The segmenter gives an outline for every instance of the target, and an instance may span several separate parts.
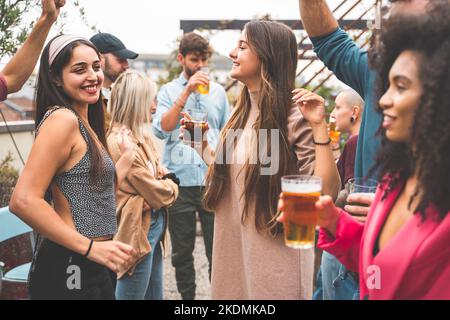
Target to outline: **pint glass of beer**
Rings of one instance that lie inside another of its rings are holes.
[[[333,143],[339,143],[341,133],[340,132],[336,130],[336,122],[330,118],[330,122],[328,124],[328,132],[329,136]]]
[[[378,182],[376,180],[372,179],[357,178],[353,178],[348,180],[347,185],[348,190],[348,194],[375,194]],[[362,203],[355,203],[357,202],[349,203],[347,202],[348,205],[359,206],[367,207],[367,205]]]
[[[207,112],[201,110],[193,109],[187,109],[186,111],[190,118],[185,119],[184,123],[185,131],[184,129],[183,139],[184,143],[189,144],[193,142],[195,146],[201,146],[203,141],[203,137],[207,129]]]
[[[322,182],[321,177],[296,175],[282,177],[281,183],[284,205],[284,224],[285,244],[289,247],[300,249],[308,249],[314,247],[315,237],[315,231],[318,219],[318,211],[315,206],[315,204],[321,194],[322,186]]]
[[[197,91],[201,94],[208,94],[209,92],[209,82],[208,85],[198,85],[197,87]],[[202,67],[200,70],[200,72],[202,72],[208,75],[209,75],[209,68],[205,67]]]

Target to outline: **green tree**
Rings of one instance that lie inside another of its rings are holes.
[[[167,75],[164,76],[160,75],[158,80],[157,82],[159,86],[161,86],[173,80],[179,76],[183,69],[181,65],[178,61],[177,59],[178,49],[174,49],[170,54],[168,59],[165,64],[165,70],[167,71]],[[179,39],[175,42],[179,44]],[[178,44],[176,47],[178,48]]]
[[[13,167],[11,165],[13,158],[10,151],[5,158],[0,161],[0,208],[8,205],[10,200],[13,189],[17,182],[19,174],[17,170]]]
[[[30,31],[33,26],[38,14],[41,10],[41,0],[0,0],[0,58],[6,55],[13,55],[25,40]],[[91,28],[94,31],[96,31],[96,26],[90,26],[88,21],[87,21],[85,9],[80,4],[78,0],[71,1],[70,6],[76,8],[81,21]],[[58,27],[60,32],[64,32],[64,22],[67,17],[67,10],[63,11],[58,20]],[[26,22],[31,19],[32,22]],[[68,6],[69,2],[65,5]]]

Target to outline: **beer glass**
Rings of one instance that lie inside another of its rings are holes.
[[[199,85],[198,84],[197,89],[199,93],[204,95],[209,93],[209,82],[208,85]],[[209,75],[209,68],[205,67],[203,67],[199,70],[202,72],[208,75]]]
[[[329,136],[333,143],[339,143],[340,137],[340,132],[336,130],[336,122],[334,121],[330,118],[330,122],[328,124],[328,132]]]
[[[183,139],[184,143],[189,144],[194,143],[195,146],[202,146],[203,137],[206,131],[207,127],[207,112],[202,110],[194,109],[187,109],[186,111],[187,115],[184,122],[185,130],[184,129]]]
[[[308,249],[314,247],[315,241],[315,231],[318,219],[318,211],[315,206],[315,204],[321,194],[322,186],[322,181],[320,177],[299,175],[293,175],[291,176],[285,176],[281,178],[281,186],[283,195],[284,209],[284,226],[285,244],[289,247],[299,249]]]
[[[348,195],[353,194],[373,194],[376,192],[376,188],[378,183],[376,180],[372,179],[357,178],[353,178],[348,180],[347,185],[348,191]],[[368,205],[367,204],[352,202],[354,203],[349,203],[347,202],[348,205],[359,206],[368,207]]]

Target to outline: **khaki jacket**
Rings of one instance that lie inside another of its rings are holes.
[[[144,200],[154,209],[158,209],[167,207],[173,204],[178,196],[178,187],[171,179],[160,180],[160,178],[169,172],[160,164],[157,151],[151,138],[140,141],[132,137],[131,140],[135,146],[136,152],[136,156],[131,168],[126,178],[116,190],[117,207],[116,211],[118,223],[118,232],[113,239],[130,245],[136,250],[137,254],[129,266],[123,270],[118,271],[119,280],[126,273],[132,275],[136,266],[152,249],[148,240],[148,235],[151,216],[149,211],[143,211]],[[114,126],[108,136],[107,142],[113,161],[117,162],[121,155],[117,139],[117,133],[120,127]],[[166,227],[165,225],[163,239],[165,234]]]

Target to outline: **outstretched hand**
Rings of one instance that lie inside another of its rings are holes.
[[[48,19],[53,22],[56,21],[60,13],[60,8],[64,6],[66,2],[66,0],[43,0],[41,1],[42,11],[42,16],[46,17]]]

